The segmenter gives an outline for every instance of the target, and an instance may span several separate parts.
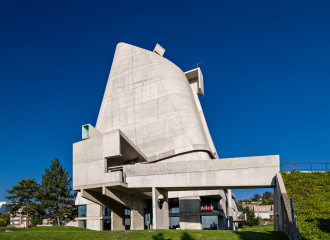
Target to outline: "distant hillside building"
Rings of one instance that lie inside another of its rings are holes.
[[[259,217],[263,219],[268,218],[274,218],[274,205],[250,205],[249,207],[254,210],[256,218],[257,217]]]
[[[11,214],[10,217],[10,224],[15,227],[24,228],[28,227],[27,226],[27,215],[23,215],[22,212],[23,208],[20,208],[15,214]]]

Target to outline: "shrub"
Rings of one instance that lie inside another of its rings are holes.
[[[1,218],[0,219],[0,226],[6,226],[7,224],[6,225],[6,220]]]
[[[264,198],[261,205],[268,205],[269,203],[269,201],[265,199]]]
[[[255,217],[255,213],[253,209],[250,209],[247,205],[246,207],[242,206],[242,213],[245,214],[246,212],[247,216],[247,222],[239,222],[239,227],[245,226],[249,226],[250,227],[255,226],[260,224],[260,219],[259,217]]]
[[[270,197],[268,200],[268,201],[270,205],[274,204],[274,200],[273,197]]]
[[[41,223],[40,219],[36,216],[34,215],[30,215],[29,218],[29,226],[31,227],[35,227],[39,224],[41,224]]]

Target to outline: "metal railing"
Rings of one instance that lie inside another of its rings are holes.
[[[291,211],[292,223],[293,239],[295,240],[296,238],[296,232],[297,228],[296,221],[296,217],[294,207],[294,199],[292,198],[291,197],[290,202]]]
[[[299,163],[293,162],[289,162],[285,163],[281,163],[281,171],[291,171],[295,169],[295,170],[302,171],[309,171],[313,172],[314,171],[330,171],[330,163],[311,162],[303,162]]]

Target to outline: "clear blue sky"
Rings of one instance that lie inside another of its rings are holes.
[[[164,56],[176,64],[184,71],[190,70],[196,62],[203,62],[202,69],[205,83],[205,95],[200,98],[213,139],[220,157],[225,158],[279,154],[282,162],[302,162],[307,161],[330,162],[329,140],[330,132],[330,63],[330,1],[145,1],[0,1],[0,59],[1,103],[0,200],[4,199],[5,190],[25,178],[35,178],[38,182],[52,159],[57,158],[72,176],[72,144],[81,140],[81,125],[88,123],[95,125],[117,42],[124,42],[152,50],[157,42],[166,49]],[[237,199],[250,197],[257,192],[261,193],[266,190],[235,190]]]

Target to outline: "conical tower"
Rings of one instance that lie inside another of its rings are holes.
[[[179,161],[206,160],[214,157],[207,138],[195,100],[194,95],[186,76],[182,70],[170,61],[156,53],[124,43],[118,43],[116,49],[103,100],[95,128],[103,134],[119,128],[147,157],[149,161],[164,159],[168,161]]]

